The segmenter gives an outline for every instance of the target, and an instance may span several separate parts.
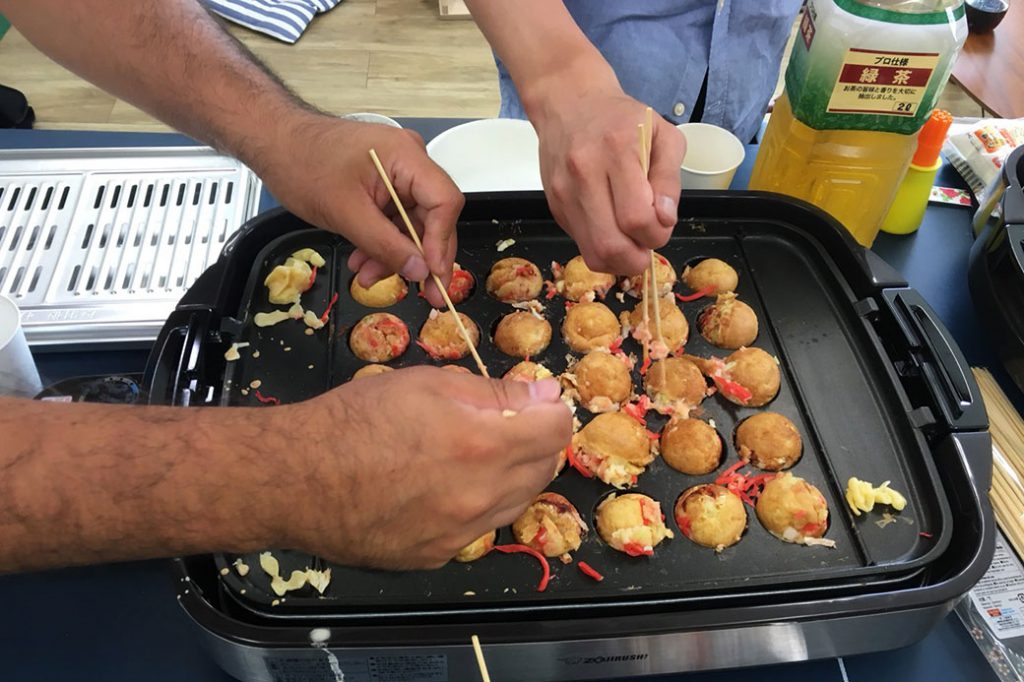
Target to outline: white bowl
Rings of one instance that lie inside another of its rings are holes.
[[[482,119],[457,126],[441,133],[426,146],[429,156],[448,173],[462,192],[541,190],[542,186],[539,167],[538,138],[532,126],[528,121],[516,119]]]

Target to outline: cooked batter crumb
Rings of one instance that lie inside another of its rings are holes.
[[[282,601],[278,599],[274,599],[271,603],[272,606],[276,606],[280,604],[281,602]]]
[[[262,384],[262,381],[258,379],[254,379],[256,380],[251,381],[249,385],[251,389],[255,390],[260,388]]]
[[[468,590],[465,593],[464,591],[464,596],[476,596],[476,594],[474,591]]]
[[[244,595],[245,593],[246,595],[246,590],[247,589],[244,588],[240,589],[240,594]]]
[[[516,243],[515,240],[510,238],[511,239],[505,239],[500,241],[496,243],[496,248],[498,252],[502,252],[514,245]]]
[[[312,364],[311,364],[307,366],[307,369],[311,370],[314,369],[314,365]]]
[[[311,328],[306,327],[304,334],[308,336],[312,336],[314,334],[314,330]]]
[[[249,570],[249,566],[243,562],[241,558],[237,558],[233,563],[233,565],[240,576],[244,577],[248,574]]]
[[[252,358],[256,359],[260,357],[260,352],[261,351],[257,350],[252,353]]]
[[[283,349],[284,352],[289,352],[293,349],[289,346],[285,346]]]
[[[225,568],[220,569],[220,575],[225,576],[227,576],[230,572],[230,571],[227,567],[223,567]]]
[[[249,393],[249,389],[247,388],[244,388],[240,389],[240,393],[244,396],[247,396]]]
[[[231,344],[231,345],[224,355],[225,359],[230,362],[239,360],[241,356],[238,351],[251,345],[249,342],[242,342],[240,343],[236,342]]]

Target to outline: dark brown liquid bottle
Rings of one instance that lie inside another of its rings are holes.
[[[989,33],[1001,22],[1009,7],[1009,0],[967,0],[965,4],[967,22],[970,33]]]

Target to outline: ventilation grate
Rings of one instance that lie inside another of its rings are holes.
[[[27,338],[32,345],[152,341],[177,301],[206,268],[216,260],[229,237],[257,211],[261,184],[254,174],[238,162],[206,148],[0,151],[0,293],[13,298],[22,310]]]

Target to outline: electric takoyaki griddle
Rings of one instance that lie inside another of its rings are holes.
[[[788,545],[767,534],[751,511],[744,539],[720,554],[696,546],[679,533],[670,512],[680,492],[713,479],[737,460],[730,438],[737,422],[758,411],[711,397],[702,406],[728,444],[721,467],[706,477],[683,476],[656,459],[635,488],[659,500],[677,537],[660,545],[651,559],[630,558],[606,547],[593,530],[575,556],[601,571],[606,580],[596,584],[572,566],[552,561],[553,581],[544,593],[535,591],[540,569],[529,557],[492,554],[470,565],[451,564],[435,572],[385,573],[332,566],[332,581],[322,597],[308,587],[278,600],[254,553],[240,557],[252,568],[244,578],[230,568],[235,554],[181,558],[179,600],[199,626],[224,669],[245,679],[276,680],[310,672],[332,680],[337,665],[349,680],[473,680],[470,633],[482,636],[494,680],[572,680],[736,666],[856,653],[904,645],[923,637],[985,570],[991,557],[993,525],[988,500],[990,445],[981,397],[962,356],[927,304],[878,258],[855,244],[826,215],[795,201],[758,193],[684,194],[676,234],[661,252],[677,268],[711,255],[731,263],[740,273],[739,297],[756,310],[762,327],[755,344],[779,358],[783,376],[781,394],[765,408],[786,414],[803,434],[804,455],[792,471],[818,486],[829,503],[831,548]],[[180,405],[259,405],[247,384],[259,378],[262,391],[286,402],[301,401],[345,382],[360,365],[347,346],[347,331],[369,311],[351,300],[345,258],[352,247],[338,236],[317,231],[282,210],[252,219],[183,300],[165,326],[146,371],[152,401]],[[553,222],[541,193],[470,195],[459,224],[459,264],[474,273],[478,288],[460,308],[482,328],[481,356],[497,376],[516,363],[491,344],[488,331],[513,308],[488,297],[482,284],[492,263],[507,255],[529,258],[550,278],[550,261],[564,263],[578,251]],[[309,309],[324,310],[333,293],[341,293],[328,327],[308,337],[298,321],[257,330],[252,314],[271,309],[261,282],[272,267],[303,247],[315,247],[328,261],[302,302]],[[842,499],[849,476],[891,482],[911,503],[892,523],[879,523],[880,513],[854,518]],[[571,499],[592,528],[594,507],[613,489],[567,468],[548,488]],[[567,349],[557,331],[564,315],[563,299],[545,302],[556,339],[538,360],[557,373],[565,369]],[[726,355],[706,342],[696,330],[696,317],[710,299],[680,304],[692,328],[687,353]],[[391,309],[416,334],[430,310],[425,301],[412,295]],[[329,565],[305,554],[279,548],[281,571]],[[392,364],[397,367],[432,362],[414,345]],[[232,341],[251,344],[240,360],[227,364],[223,354]],[[636,304],[609,295],[605,301],[616,313]],[[650,414],[650,429],[659,431],[665,421]],[[516,242],[500,254],[495,244],[508,238]],[[508,528],[499,531],[499,543],[514,541]],[[640,350],[629,340],[623,350]]]

